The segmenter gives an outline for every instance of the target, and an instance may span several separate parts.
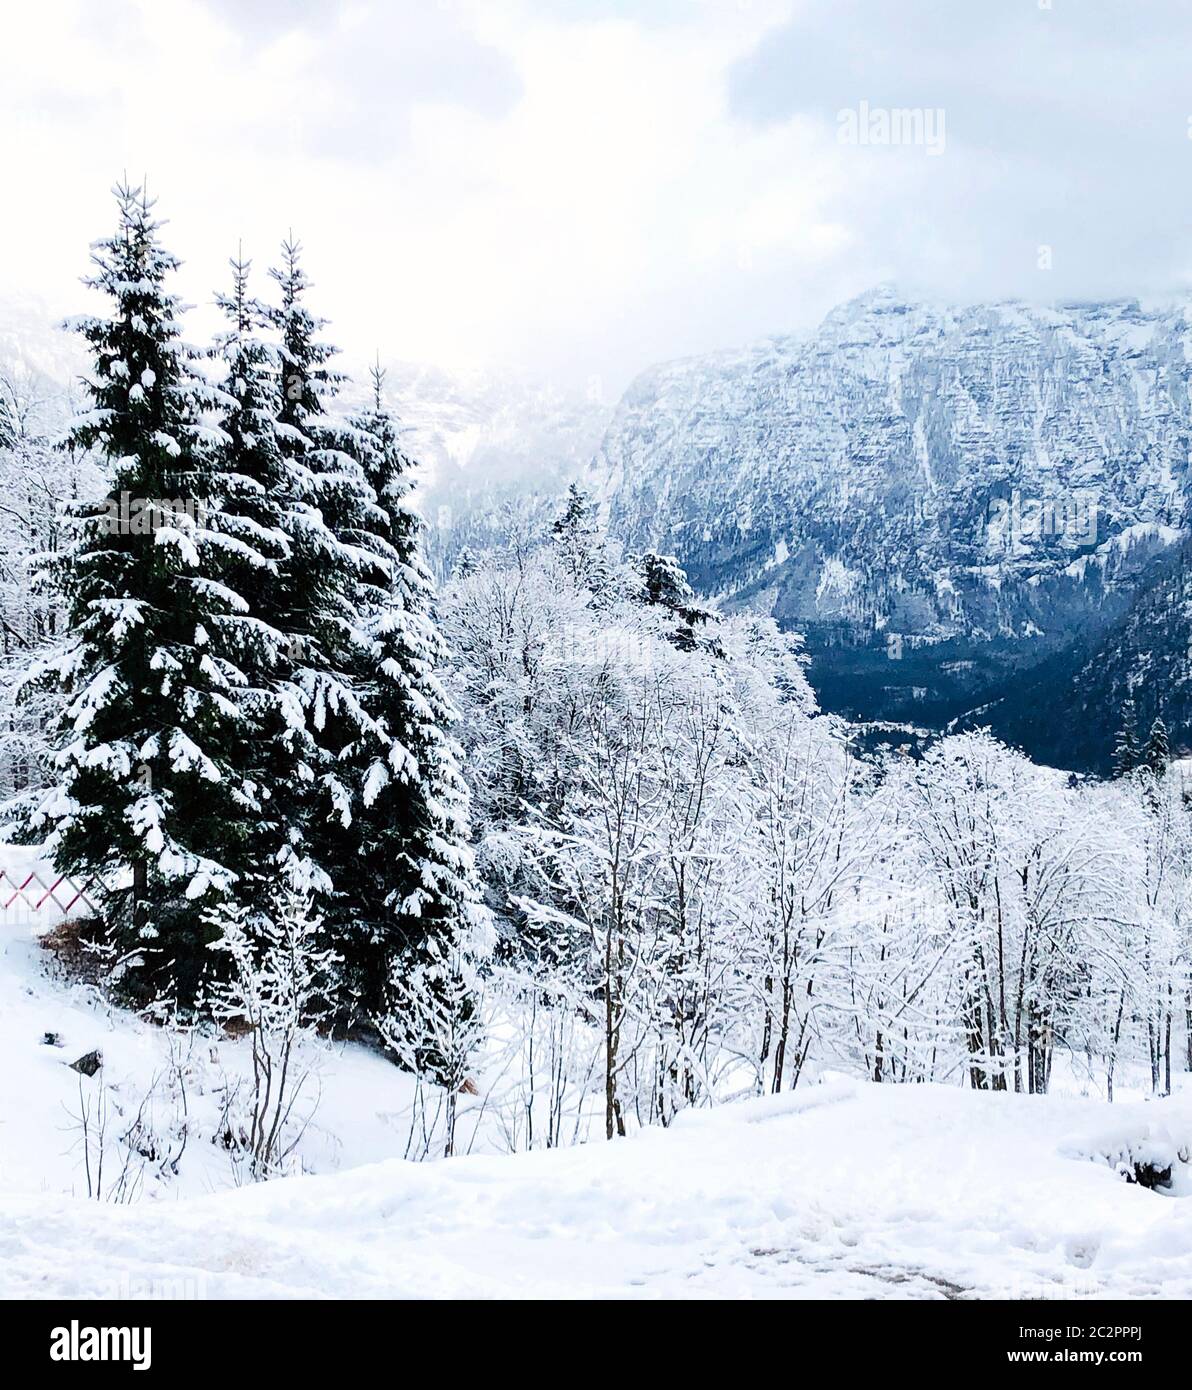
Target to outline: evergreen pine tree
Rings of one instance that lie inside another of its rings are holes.
[[[305,470],[309,495],[293,530],[293,554],[282,575],[293,602],[276,624],[295,636],[292,679],[312,743],[306,797],[288,816],[302,828],[309,874],[328,937],[343,961],[338,1000],[341,1019],[353,1012],[371,1019],[388,1009],[390,976],[406,954],[418,952],[429,936],[450,940],[477,912],[466,816],[466,791],[447,729],[453,714],[435,672],[444,659],[431,611],[432,584],[418,552],[419,522],[408,501],[412,466],[400,446],[397,425],[384,407],[378,370],[371,409],[346,421],[330,418],[326,405],[341,379],[328,366],[333,350],[317,339],[322,325],[305,307],[306,285],[296,244],[286,244],[282,268],[272,273],[282,288],[282,305],[271,315],[281,341],[283,397],[279,436],[284,453]]]
[[[217,453],[223,437],[203,422],[213,400],[179,334],[179,304],[166,285],[178,262],[161,247],[150,203],[139,189],[120,187],[118,231],[93,248],[91,285],[110,298],[110,317],[85,318],[76,325],[93,352],[92,375],[85,383],[93,408],[75,424],[67,444],[96,451],[109,471],[111,489],[103,504],[75,507],[73,540],[49,571],[69,605],[69,637],[32,678],[58,688],[63,704],[56,725],[58,785],[30,808],[22,831],[27,839],[43,837],[58,870],[78,876],[101,874],[113,890],[104,901],[105,925],[124,964],[122,984],[133,997],[148,997],[165,983],[183,1000],[193,998],[209,958],[205,912],[232,888],[256,807],[237,770],[237,750],[245,731],[240,696],[248,682],[237,661],[245,630],[245,602],[227,583],[229,554],[246,548],[228,529]]]
[[[268,915],[281,894],[307,892],[319,875],[309,858],[305,832],[306,803],[319,750],[308,728],[306,706],[293,674],[307,652],[307,630],[296,614],[292,588],[301,566],[294,564],[299,532],[307,543],[323,529],[311,500],[316,489],[304,455],[305,440],[283,424],[281,352],[260,334],[270,320],[269,311],[248,294],[249,263],[233,260],[231,294],[216,296],[229,324],[216,341],[215,354],[222,367],[221,396],[222,457],[231,528],[243,545],[232,557],[232,585],[249,606],[241,665],[253,675],[241,697],[249,730],[240,755],[259,812],[251,828],[240,896],[244,903]],[[306,594],[308,605],[318,590],[312,584]],[[324,550],[332,546],[330,534],[322,537]]]
[[[358,688],[374,726],[348,754],[355,776],[352,823],[340,849],[345,856],[339,878],[345,890],[337,906],[336,948],[344,956],[347,988],[364,1015],[373,1018],[392,1013],[390,987],[393,976],[438,958],[440,950],[467,946],[480,919],[479,898],[469,844],[467,788],[459,768],[460,751],[448,732],[455,715],[437,673],[447,658],[433,615],[433,583],[419,551],[421,521],[409,502],[413,465],[401,446],[398,424],[383,402],[383,373],[378,366],[372,373],[372,407],[351,419],[342,444],[359,461],[376,507],[361,546],[377,557],[374,568],[361,567],[358,589],[359,637]]]
[[[611,566],[599,525],[596,507],[589,496],[576,482],[570,484],[563,511],[551,526],[552,537],[565,570],[576,586],[589,588],[596,596],[602,595],[609,583]]]
[[[459,552],[452,569],[451,578],[455,580],[466,579],[476,572],[479,566],[479,562],[473,550],[465,544]]]
[[[279,614],[278,579],[291,552],[290,521],[299,487],[280,440],[281,393],[278,354],[258,333],[266,321],[266,311],[248,295],[250,264],[239,259],[231,261],[232,292],[215,296],[229,327],[216,340],[214,355],[222,366],[220,425],[225,437],[221,458],[230,508],[246,548],[233,559],[238,591],[259,621]],[[260,633],[259,659],[270,667],[277,661],[277,648],[288,640],[277,628],[263,628]]]
[[[694,604],[694,595],[684,570],[675,557],[648,551],[632,559],[640,585],[639,598],[648,605],[664,609],[674,620],[668,639],[681,650],[693,651],[701,645],[695,628],[708,626],[712,619],[712,613]]]
[[[325,323],[310,313],[305,301],[310,286],[301,267],[301,247],[292,240],[283,244],[282,265],[269,273],[281,289],[281,303],[266,313],[278,336],[282,399],[275,432],[287,467],[292,499],[288,520],[290,555],[280,568],[274,610],[263,615],[289,639],[280,683],[295,745],[302,748],[294,779],[279,779],[274,791],[276,820],[290,838],[286,859],[292,889],[317,894],[315,906],[330,926],[338,920],[335,904],[351,892],[337,868],[347,862],[338,843],[353,821],[352,788],[346,769],[352,752],[382,734],[354,688],[363,648],[359,628],[360,585],[377,573],[378,560],[367,540],[380,515],[360,466],[343,447],[345,427],[329,418],[328,406],[343,378],[328,365],[336,350],[318,337]]]
[[[291,517],[294,547],[284,571],[285,613],[281,626],[295,636],[296,671],[302,671],[304,655],[312,668],[327,664],[331,653],[342,643],[354,558],[345,554],[330,519],[345,510],[338,495],[342,488],[327,409],[343,378],[328,365],[337,350],[317,337],[326,322],[313,316],[304,302],[310,286],[301,267],[301,245],[290,239],[282,245],[282,264],[268,272],[281,290],[281,304],[264,312],[277,335],[281,393],[276,433],[295,494]]]
[[[1114,777],[1127,776],[1139,766],[1141,757],[1137,737],[1137,714],[1135,704],[1132,697],[1127,697],[1123,703],[1120,728],[1115,744],[1113,759]]]
[[[1157,716],[1152,724],[1142,760],[1154,777],[1161,778],[1165,775],[1170,761],[1170,749],[1168,736],[1165,724],[1161,717]]]
[[[664,556],[648,550],[636,559],[636,567],[641,578],[644,599],[647,603],[664,606],[674,611],[682,610],[691,604],[694,595],[683,569],[674,556]]]

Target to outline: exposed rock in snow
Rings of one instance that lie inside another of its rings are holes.
[[[96,1049],[84,1054],[69,1064],[71,1069],[85,1076],[90,1077],[94,1076],[103,1066],[102,1052]]]

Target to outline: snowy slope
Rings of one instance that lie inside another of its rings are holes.
[[[229,1185],[234,1177],[226,1154],[213,1143],[226,1089],[250,1072],[250,1059],[245,1041],[199,1034],[178,1036],[111,1006],[86,985],[63,980],[37,936],[61,914],[2,907],[14,895],[7,882],[0,884],[0,1191],[8,1194],[50,1192],[86,1197],[88,1189],[78,1117],[84,1100],[97,1115],[101,1084],[109,1115],[105,1189],[111,1188],[124,1154],[119,1140],[152,1090],[143,1118],[163,1146],[177,1147],[183,1107],[170,1096],[170,1052],[185,1071],[185,1107],[189,1136],[178,1172],[157,1176],[154,1164],[138,1165],[138,1199],[154,1204],[205,1193]],[[325,1172],[404,1154],[408,1141],[412,1080],[379,1056],[360,1047],[323,1044],[306,1050],[312,1119],[294,1158],[300,1170]],[[56,877],[30,850],[0,845],[0,865],[18,882],[29,869],[39,869],[47,885]],[[94,1078],[82,1078],[68,1065],[95,1048],[103,1054],[103,1070]],[[58,1035],[58,1046],[44,1043],[46,1033]]]
[[[978,1094],[943,1086],[881,1087],[832,1076],[799,1092],[685,1114],[671,1130],[646,1129],[625,1140],[510,1156],[491,1152],[426,1163],[405,1162],[411,1081],[382,1060],[357,1048],[320,1048],[321,1103],[299,1152],[304,1175],[237,1189],[210,1132],[221,1085],[247,1065],[242,1043],[208,1038],[192,1055],[188,1104],[196,1127],[178,1176],[159,1181],[148,1175],[133,1205],[87,1201],[73,1110],[103,1087],[127,1117],[166,1056],[170,1035],[88,998],[85,990],[46,977],[44,953],[25,924],[9,922],[0,942],[0,1296],[677,1296],[906,1297],[1192,1296],[1192,1202],[1125,1184],[1113,1170],[1114,1154],[1145,1141],[1162,1154],[1192,1143],[1192,1093],[1153,1103]],[[102,1048],[106,1066],[96,1078],[81,1080],[65,1063],[93,1047]],[[45,1030],[63,1034],[62,1049],[42,1044]],[[1177,1192],[1191,1196],[1186,1171],[1177,1166]]]
[[[974,1094],[943,1087],[876,1087],[831,1081],[806,1093],[738,1105],[624,1141],[508,1157],[468,1157],[419,1165],[391,1161],[331,1177],[295,1178],[181,1202],[111,1208],[53,1197],[7,1196],[0,1203],[0,1295],[88,1296],[182,1286],[194,1296],[815,1297],[1186,1297],[1192,1294],[1192,1203],[1126,1185],[1101,1163],[1064,1156],[1072,1135],[1105,1120],[1099,1103]],[[1114,1119],[1129,1130],[1145,1120],[1140,1108],[1120,1107]]]

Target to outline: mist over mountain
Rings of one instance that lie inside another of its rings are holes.
[[[397,359],[384,361],[386,399],[402,422],[405,447],[418,466],[417,503],[427,522],[427,556],[438,577],[446,577],[459,550],[466,544],[478,549],[498,543],[507,531],[509,509],[523,511],[539,499],[543,515],[593,459],[616,405],[595,384],[588,390],[509,368],[449,368]],[[34,296],[0,299],[0,372],[19,380],[35,395],[46,398],[49,415],[58,423],[69,416],[87,361],[78,341]],[[369,398],[367,367],[348,361],[348,376],[338,402],[345,410],[363,406]],[[334,325],[327,334],[335,341]]]
[[[419,464],[418,506],[427,522],[426,542],[429,563],[440,580],[449,576],[461,549],[483,550],[505,542],[514,515],[552,517],[559,497],[591,461],[610,421],[614,404],[596,391],[585,391],[511,370],[448,371],[409,363],[395,363],[387,371],[387,397],[406,426],[408,448]]]

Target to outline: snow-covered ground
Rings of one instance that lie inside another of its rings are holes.
[[[745,1103],[618,1142],[507,1157],[475,1156],[418,1164],[392,1160],[329,1176],[296,1177],[191,1199],[116,1207],[53,1196],[7,1195],[0,1204],[0,1294],[74,1297],[119,1294],[209,1297],[602,1296],[981,1297],[1192,1297],[1192,1203],[1123,1183],[1103,1164],[1062,1155],[1070,1134],[1105,1118],[1099,1104],[984,1095],[937,1087],[889,1088],[830,1081],[803,1094]]]
[[[1147,1142],[1159,1156],[1192,1142],[1192,1094],[1115,1105],[1077,1096],[1038,1098],[973,1093],[945,1086],[881,1087],[831,1075],[796,1093],[684,1114],[670,1130],[649,1129],[617,1142],[513,1155],[484,1153],[424,1163],[405,1162],[411,1082],[387,1063],[358,1048],[327,1049],[320,1059],[321,1104],[299,1155],[309,1174],[235,1187],[226,1154],[199,1134],[175,1176],[157,1181],[149,1169],[132,1204],[88,1200],[74,1111],[103,1085],[112,1104],[132,1108],[167,1057],[169,1036],[45,975],[44,952],[21,924],[0,939],[0,1295],[212,1297],[411,1296],[948,1297],[1192,1297],[1192,1200],[1187,1170],[1177,1164],[1176,1196],[1125,1183],[1113,1170],[1114,1154]],[[191,1069],[190,1112],[209,1128],[222,1084],[244,1064],[243,1043],[202,1039]],[[104,1072],[83,1082],[66,1064],[94,1046],[104,1051]],[[46,1031],[61,1033],[63,1048],[43,1044]]]
[[[80,1123],[81,1108],[87,1104],[93,1128],[98,1121],[101,1093],[109,1115],[104,1178],[93,1172],[92,1190],[101,1186],[104,1200],[113,1200],[123,1156],[119,1139],[143,1107],[144,1128],[155,1135],[164,1157],[177,1150],[183,1118],[191,1134],[177,1171],[158,1176],[155,1163],[135,1161],[137,1196],[157,1202],[206,1194],[231,1185],[235,1179],[227,1153],[212,1144],[228,1088],[247,1075],[251,1065],[246,1041],[211,1035],[174,1035],[105,1002],[92,988],[63,979],[38,935],[58,915],[1,910],[10,893],[0,885],[0,1192],[89,1194]],[[380,1056],[362,1047],[320,1044],[305,1048],[304,1062],[311,1072],[295,1111],[300,1120],[311,1117],[294,1156],[295,1167],[324,1173],[405,1154],[409,1144],[413,1081]],[[13,878],[32,867],[50,884],[54,874],[29,851],[3,846],[3,863]],[[68,1065],[93,1049],[102,1052],[104,1070],[95,1078],[83,1079]],[[183,1073],[184,1096],[178,1093],[178,1071]],[[92,1135],[92,1168],[99,1141]],[[46,1034],[56,1035],[58,1045],[45,1044]]]

